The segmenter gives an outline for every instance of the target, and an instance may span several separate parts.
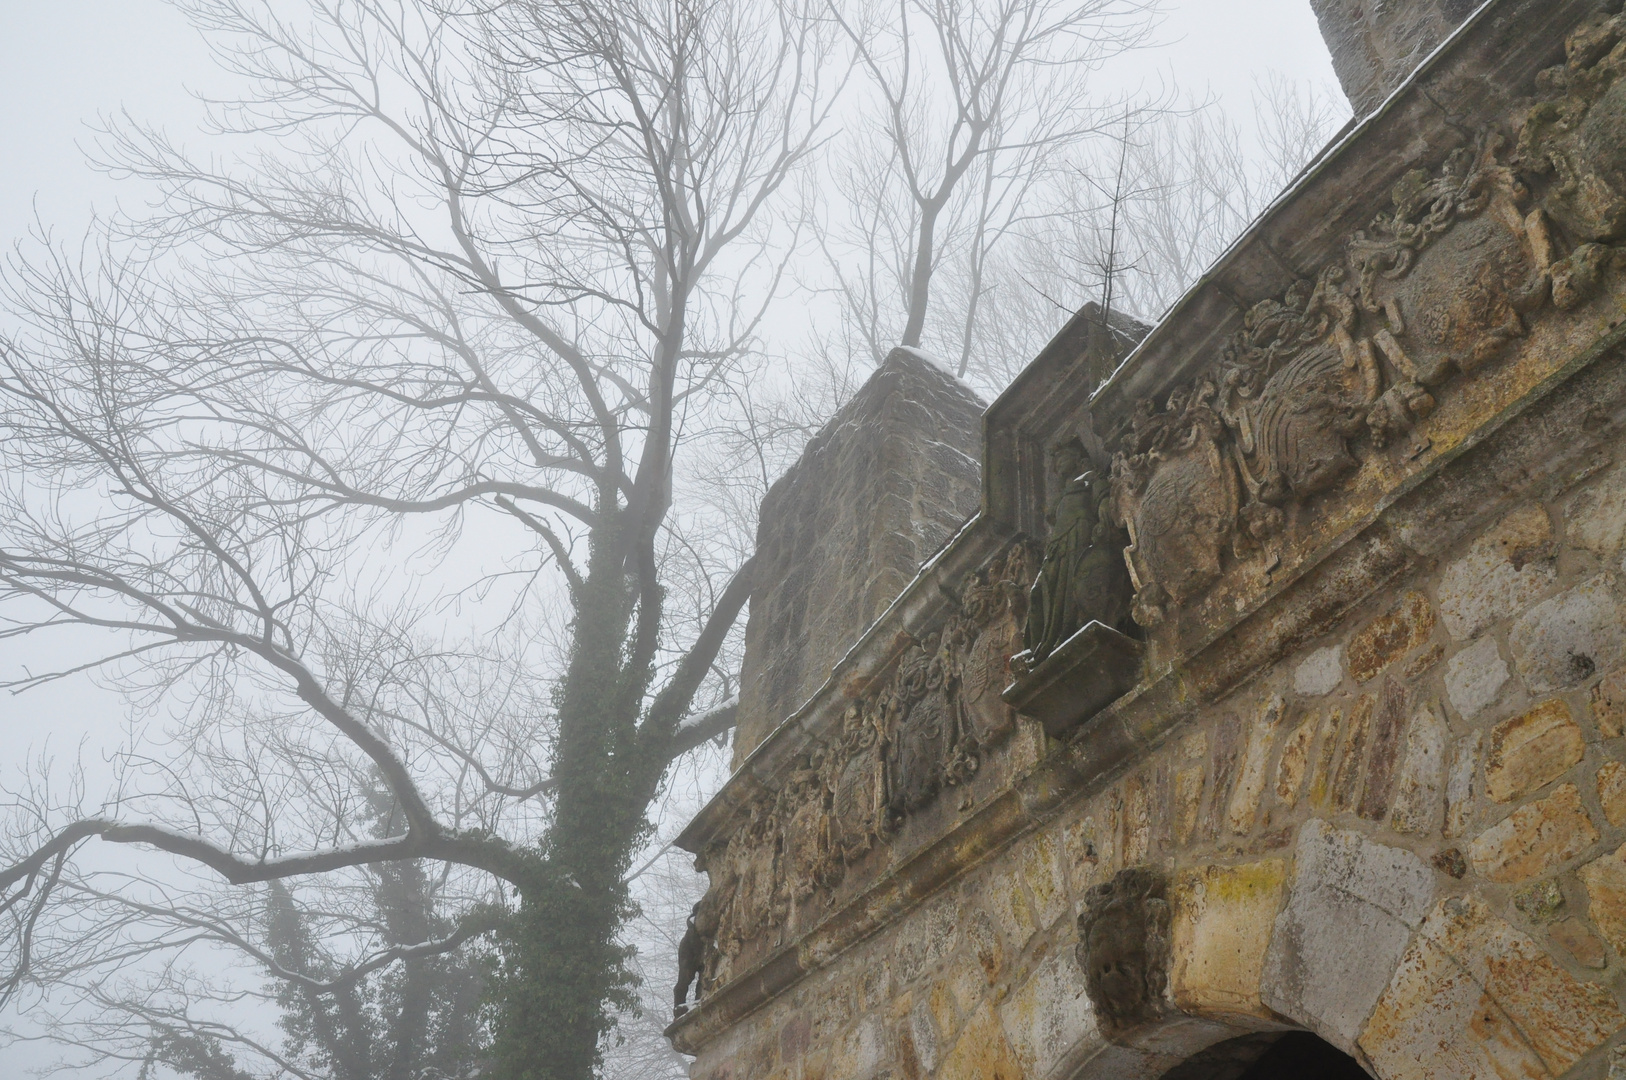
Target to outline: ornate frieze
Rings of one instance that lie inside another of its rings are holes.
[[[1130,540],[1125,556],[1134,584],[1133,616],[1145,628],[1160,626],[1171,611],[1201,597],[1235,563],[1251,563],[1268,572],[1306,503],[1344,486],[1367,458],[1382,454],[1413,459],[1429,446],[1418,425],[1436,409],[1436,395],[1501,357],[1542,308],[1572,309],[1596,294],[1626,235],[1626,16],[1598,15],[1569,38],[1567,63],[1540,76],[1537,101],[1513,121],[1513,137],[1489,128],[1434,169],[1409,171],[1392,189],[1388,207],[1314,275],[1247,310],[1242,326],[1203,373],[1161,398],[1141,400],[1114,439],[1110,506]]]
[[[883,676],[847,705],[840,726],[797,759],[781,789],[761,791],[745,811],[740,827],[703,856],[712,885],[691,923],[695,940],[684,947],[696,967],[677,989],[676,1004],[684,1005],[690,981],[698,980],[702,995],[748,946],[775,940],[794,907],[840,884],[847,871],[914,814],[952,788],[963,788],[981,768],[985,753],[1011,735],[1017,714],[999,698],[1009,679],[1009,657],[1020,649],[1033,559],[1020,543],[962,582],[957,602],[940,624],[912,640]]]

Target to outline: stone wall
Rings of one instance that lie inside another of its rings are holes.
[[[758,585],[750,599],[734,752],[737,765],[778,723],[809,699],[829,677],[832,666],[977,508],[981,403],[970,389],[913,349],[892,351],[870,378],[810,442],[799,460],[770,490],[763,503],[757,537]]]
[[[1478,0],[1310,0],[1331,55],[1336,75],[1357,117],[1377,107],[1478,5]]]

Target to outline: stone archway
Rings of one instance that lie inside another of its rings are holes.
[[[1195,1055],[1163,1074],[1158,1080],[1318,1080],[1370,1080],[1370,1075],[1351,1057],[1312,1033],[1303,1031],[1253,1033],[1220,1042]]]

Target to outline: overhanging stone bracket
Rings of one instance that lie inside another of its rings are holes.
[[[1023,714],[1040,721],[1049,737],[1060,738],[1135,687],[1139,679],[1145,644],[1098,621],[1091,621],[1061,644],[1051,655],[1001,693],[1002,699]]]

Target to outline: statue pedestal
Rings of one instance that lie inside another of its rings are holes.
[[[1001,699],[1024,715],[1040,720],[1049,736],[1059,738],[1134,687],[1139,676],[1145,644],[1097,621],[1091,621],[1061,644],[1050,656],[1002,692]]]

